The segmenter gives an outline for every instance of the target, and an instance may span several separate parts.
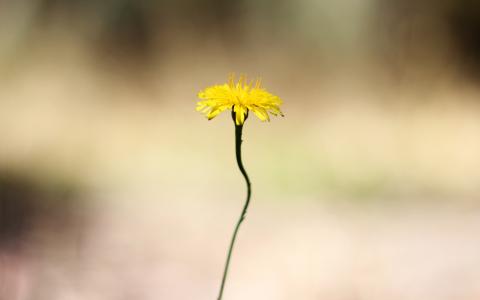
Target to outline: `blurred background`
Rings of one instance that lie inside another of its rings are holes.
[[[262,77],[265,88],[283,98],[285,118],[275,118],[268,124],[251,117],[244,127],[244,161],[253,183],[252,204],[236,245],[224,299],[387,300],[480,300],[480,2],[473,0],[237,0],[136,0],[0,0],[0,300],[216,299],[229,240],[245,196],[245,186],[234,159],[234,128],[228,112],[209,122],[195,110],[196,92],[210,85],[225,82],[230,71]]]

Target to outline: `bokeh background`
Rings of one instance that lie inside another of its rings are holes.
[[[0,300],[216,299],[229,239],[245,197],[244,183],[234,160],[234,128],[228,112],[209,122],[194,110],[197,92],[208,85],[224,82],[231,71],[261,77],[268,90],[282,97],[285,116],[264,124],[252,117],[245,126],[244,162],[253,182],[253,201],[236,245],[224,299],[381,300],[480,300],[480,2],[473,0],[196,0],[137,1],[133,0],[0,0]]]

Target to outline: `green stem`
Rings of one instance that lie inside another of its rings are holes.
[[[250,201],[251,193],[251,184],[247,172],[246,172],[242,162],[241,154],[242,134],[243,124],[239,125],[235,124],[235,138],[236,160],[239,168],[246,182],[247,186],[247,197],[240,216],[235,227],[231,240],[226,261],[219,293],[218,300],[222,300],[223,293],[228,271],[232,253],[236,239],[239,228],[241,224],[245,218]],[[232,117],[235,123],[235,114],[232,110]],[[245,118],[245,121],[248,116],[248,114]]]

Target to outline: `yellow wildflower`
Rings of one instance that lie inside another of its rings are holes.
[[[248,83],[245,76],[241,75],[237,83],[234,82],[234,75],[230,75],[228,83],[221,85],[216,85],[209,87],[198,93],[198,97],[203,100],[198,102],[196,110],[204,114],[210,120],[225,110],[230,109],[235,113],[236,120],[235,121],[236,125],[242,125],[244,122],[249,111],[251,111],[262,121],[270,121],[269,113],[276,116],[279,115],[283,116],[279,106],[282,104],[282,100],[277,96],[271,94],[261,87],[261,80],[257,79],[253,87],[253,80]]]

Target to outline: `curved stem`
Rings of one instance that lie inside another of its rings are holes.
[[[236,160],[239,168],[246,182],[247,188],[247,197],[240,216],[236,224],[230,244],[226,261],[219,293],[218,300],[221,300],[223,293],[228,271],[232,253],[236,239],[239,228],[241,224],[245,218],[250,201],[251,193],[251,184],[247,172],[246,172],[242,162],[241,154],[242,134],[243,124],[239,125],[235,125],[235,138]],[[232,112],[232,116],[235,123],[235,114],[236,113]]]

